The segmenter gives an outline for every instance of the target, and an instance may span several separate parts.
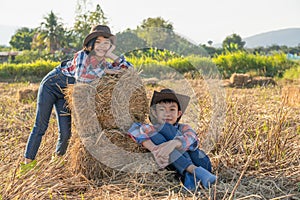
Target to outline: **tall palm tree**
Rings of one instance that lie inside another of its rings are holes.
[[[61,48],[61,41],[63,41],[64,31],[63,23],[62,23],[58,20],[60,20],[52,11],[45,17],[44,18],[45,22],[42,22],[39,28],[42,34],[43,36],[44,34],[44,40],[47,44],[48,48],[49,48],[51,53],[52,53],[60,48]]]

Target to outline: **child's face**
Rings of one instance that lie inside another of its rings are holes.
[[[163,102],[156,104],[155,114],[154,112],[156,118],[157,118],[158,123],[162,124],[166,122],[171,123],[169,124],[174,124],[176,123],[178,118],[182,115],[182,112],[178,110],[178,106],[176,102]]]
[[[102,36],[98,36],[95,42],[94,48],[95,54],[96,52],[96,56],[103,57],[108,50],[109,50],[111,46],[111,42],[110,39],[106,38]]]

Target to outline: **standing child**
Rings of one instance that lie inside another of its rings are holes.
[[[176,94],[172,89],[164,89],[159,92],[155,91],[151,100],[150,119],[152,125],[147,124],[135,123],[132,126],[129,130],[128,133],[136,142],[142,145],[152,152],[157,163],[161,167],[165,167],[170,164],[184,179],[184,184],[187,189],[195,190],[196,188],[199,181],[206,189],[216,182],[216,176],[211,173],[211,163],[209,158],[203,151],[198,148],[199,141],[195,132],[189,125],[179,123],[180,118],[186,109],[190,99],[189,97],[181,94]]]
[[[97,78],[101,78],[105,74],[119,74],[124,67],[126,69],[133,66],[125,60],[124,56],[119,57],[111,52],[115,49],[116,37],[111,32],[109,27],[105,25],[97,25],[91,29],[91,31],[84,40],[83,45],[83,49],[75,53],[73,60],[63,62],[44,77],[40,84],[38,94],[36,116],[35,124],[29,136],[24,155],[26,164],[34,160],[40,146],[42,138],[47,129],[53,106],[55,107],[59,135],[56,147],[55,154],[60,155],[64,155],[67,149],[69,139],[71,135],[71,117],[66,106],[66,100],[63,91],[67,86],[68,84],[72,84],[76,81],[89,83]],[[107,62],[110,58],[113,62]]]

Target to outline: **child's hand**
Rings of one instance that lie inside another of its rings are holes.
[[[174,150],[178,144],[177,145],[178,140],[170,140],[170,141],[160,144],[158,148],[157,155],[159,157],[169,157],[169,155],[170,155],[173,150],[174,152]]]
[[[164,157],[160,156],[158,156],[159,150],[160,152],[159,146],[156,146],[151,152],[153,155],[157,164],[160,166],[158,167],[164,168],[169,165],[169,156]]]
[[[106,51],[105,57],[108,58],[112,59],[114,61],[119,58],[117,57],[119,56],[117,56],[113,53],[112,53],[116,47],[115,45],[111,45],[110,49],[108,49],[107,53]]]

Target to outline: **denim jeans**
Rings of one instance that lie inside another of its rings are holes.
[[[68,144],[69,139],[71,135],[71,116],[69,111],[66,106],[65,94],[61,91],[67,87],[67,84],[74,84],[75,80],[73,77],[68,77],[61,73],[60,66],[58,66],[46,75],[41,82],[38,92],[35,124],[34,125],[32,131],[29,136],[26,147],[24,157],[34,160],[35,158],[41,143],[42,138],[46,131],[48,127],[49,120],[51,115],[53,106],[55,108],[59,134],[56,149],[56,153],[60,155],[65,154]]]
[[[185,171],[188,166],[193,164],[194,165],[198,167],[200,166],[211,172],[212,168],[211,167],[211,162],[209,158],[202,150],[198,149],[194,151],[180,151],[176,149],[170,154],[170,155],[169,159],[171,164],[170,165],[176,169],[181,175],[184,175]],[[151,141],[155,144],[158,145],[171,140],[176,136],[177,129],[172,125],[167,123],[165,123],[163,127],[159,132],[155,134],[150,137]]]

